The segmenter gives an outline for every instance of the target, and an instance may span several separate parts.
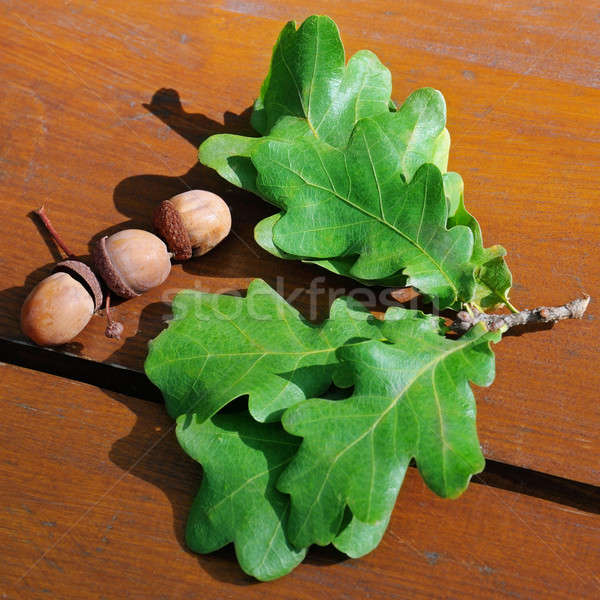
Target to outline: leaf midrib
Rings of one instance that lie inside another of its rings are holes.
[[[458,289],[446,272],[430,253],[425,250],[418,242],[410,237],[385,219],[381,218],[362,207],[352,202],[340,194],[334,189],[329,189],[308,180],[288,165],[279,161],[271,159],[272,163],[281,167],[287,170],[303,181],[307,186],[315,188],[334,195],[340,200],[358,211],[392,230],[398,235],[414,246],[418,250],[434,265],[437,270],[447,281],[454,294],[451,304],[458,298]],[[283,143],[293,146],[292,142],[278,138],[277,141]],[[347,158],[343,155],[345,164]],[[318,150],[316,150],[319,156]]]
[[[317,350],[305,351],[300,350],[295,352],[269,351],[260,352],[256,351],[251,352],[225,353],[202,354],[183,357],[177,357],[173,359],[161,361],[159,366],[162,367],[164,365],[203,358],[209,359],[214,358],[224,358],[244,356],[251,357],[258,356],[262,357],[267,356],[283,356],[310,355],[335,351],[341,346],[350,347],[369,341],[369,337],[363,340],[356,342],[337,345]]]

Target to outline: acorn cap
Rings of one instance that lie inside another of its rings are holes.
[[[182,261],[192,258],[192,247],[190,238],[179,213],[174,206],[168,199],[159,204],[154,213],[153,220],[153,225],[155,230],[158,234],[166,243],[169,250],[173,255],[174,259]]]
[[[101,307],[103,300],[103,295],[100,283],[93,271],[84,263],[78,260],[69,259],[60,262],[55,265],[52,272],[63,272],[68,274],[81,283],[91,296],[94,302],[94,310],[96,311]]]
[[[124,281],[119,273],[114,267],[107,252],[106,245],[106,240],[109,236],[104,236],[94,246],[92,252],[93,263],[96,270],[110,289],[117,295],[127,299],[135,297],[139,295],[128,285]]]

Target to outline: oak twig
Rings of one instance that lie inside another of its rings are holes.
[[[484,323],[489,331],[493,331],[501,329],[505,331],[513,327],[534,323],[552,323],[560,320],[576,318],[582,318],[590,301],[590,297],[586,296],[571,301],[559,307],[540,307],[533,309],[528,309],[509,314],[490,314],[484,313],[471,306],[471,313],[464,311],[458,312],[455,320],[449,328],[456,332],[463,333],[467,331],[477,323]]]

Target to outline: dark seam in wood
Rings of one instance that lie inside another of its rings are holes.
[[[148,380],[143,372],[94,361],[48,349],[4,339],[0,339],[0,362],[23,367],[78,381],[136,398],[162,404],[163,400],[160,391]],[[600,486],[584,483],[518,466],[487,459],[485,471],[473,477],[473,483],[485,485],[542,499],[590,513],[600,514]],[[240,404],[244,404],[244,398],[239,404],[236,400],[235,406],[241,408]]]

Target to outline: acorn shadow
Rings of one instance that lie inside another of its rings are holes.
[[[19,326],[20,312],[22,304],[27,296],[35,286],[46,277],[50,275],[56,262],[49,262],[28,274],[21,286],[14,286],[0,291],[0,321],[2,324],[2,337],[7,338],[20,339],[25,340],[24,336],[20,331]]]

